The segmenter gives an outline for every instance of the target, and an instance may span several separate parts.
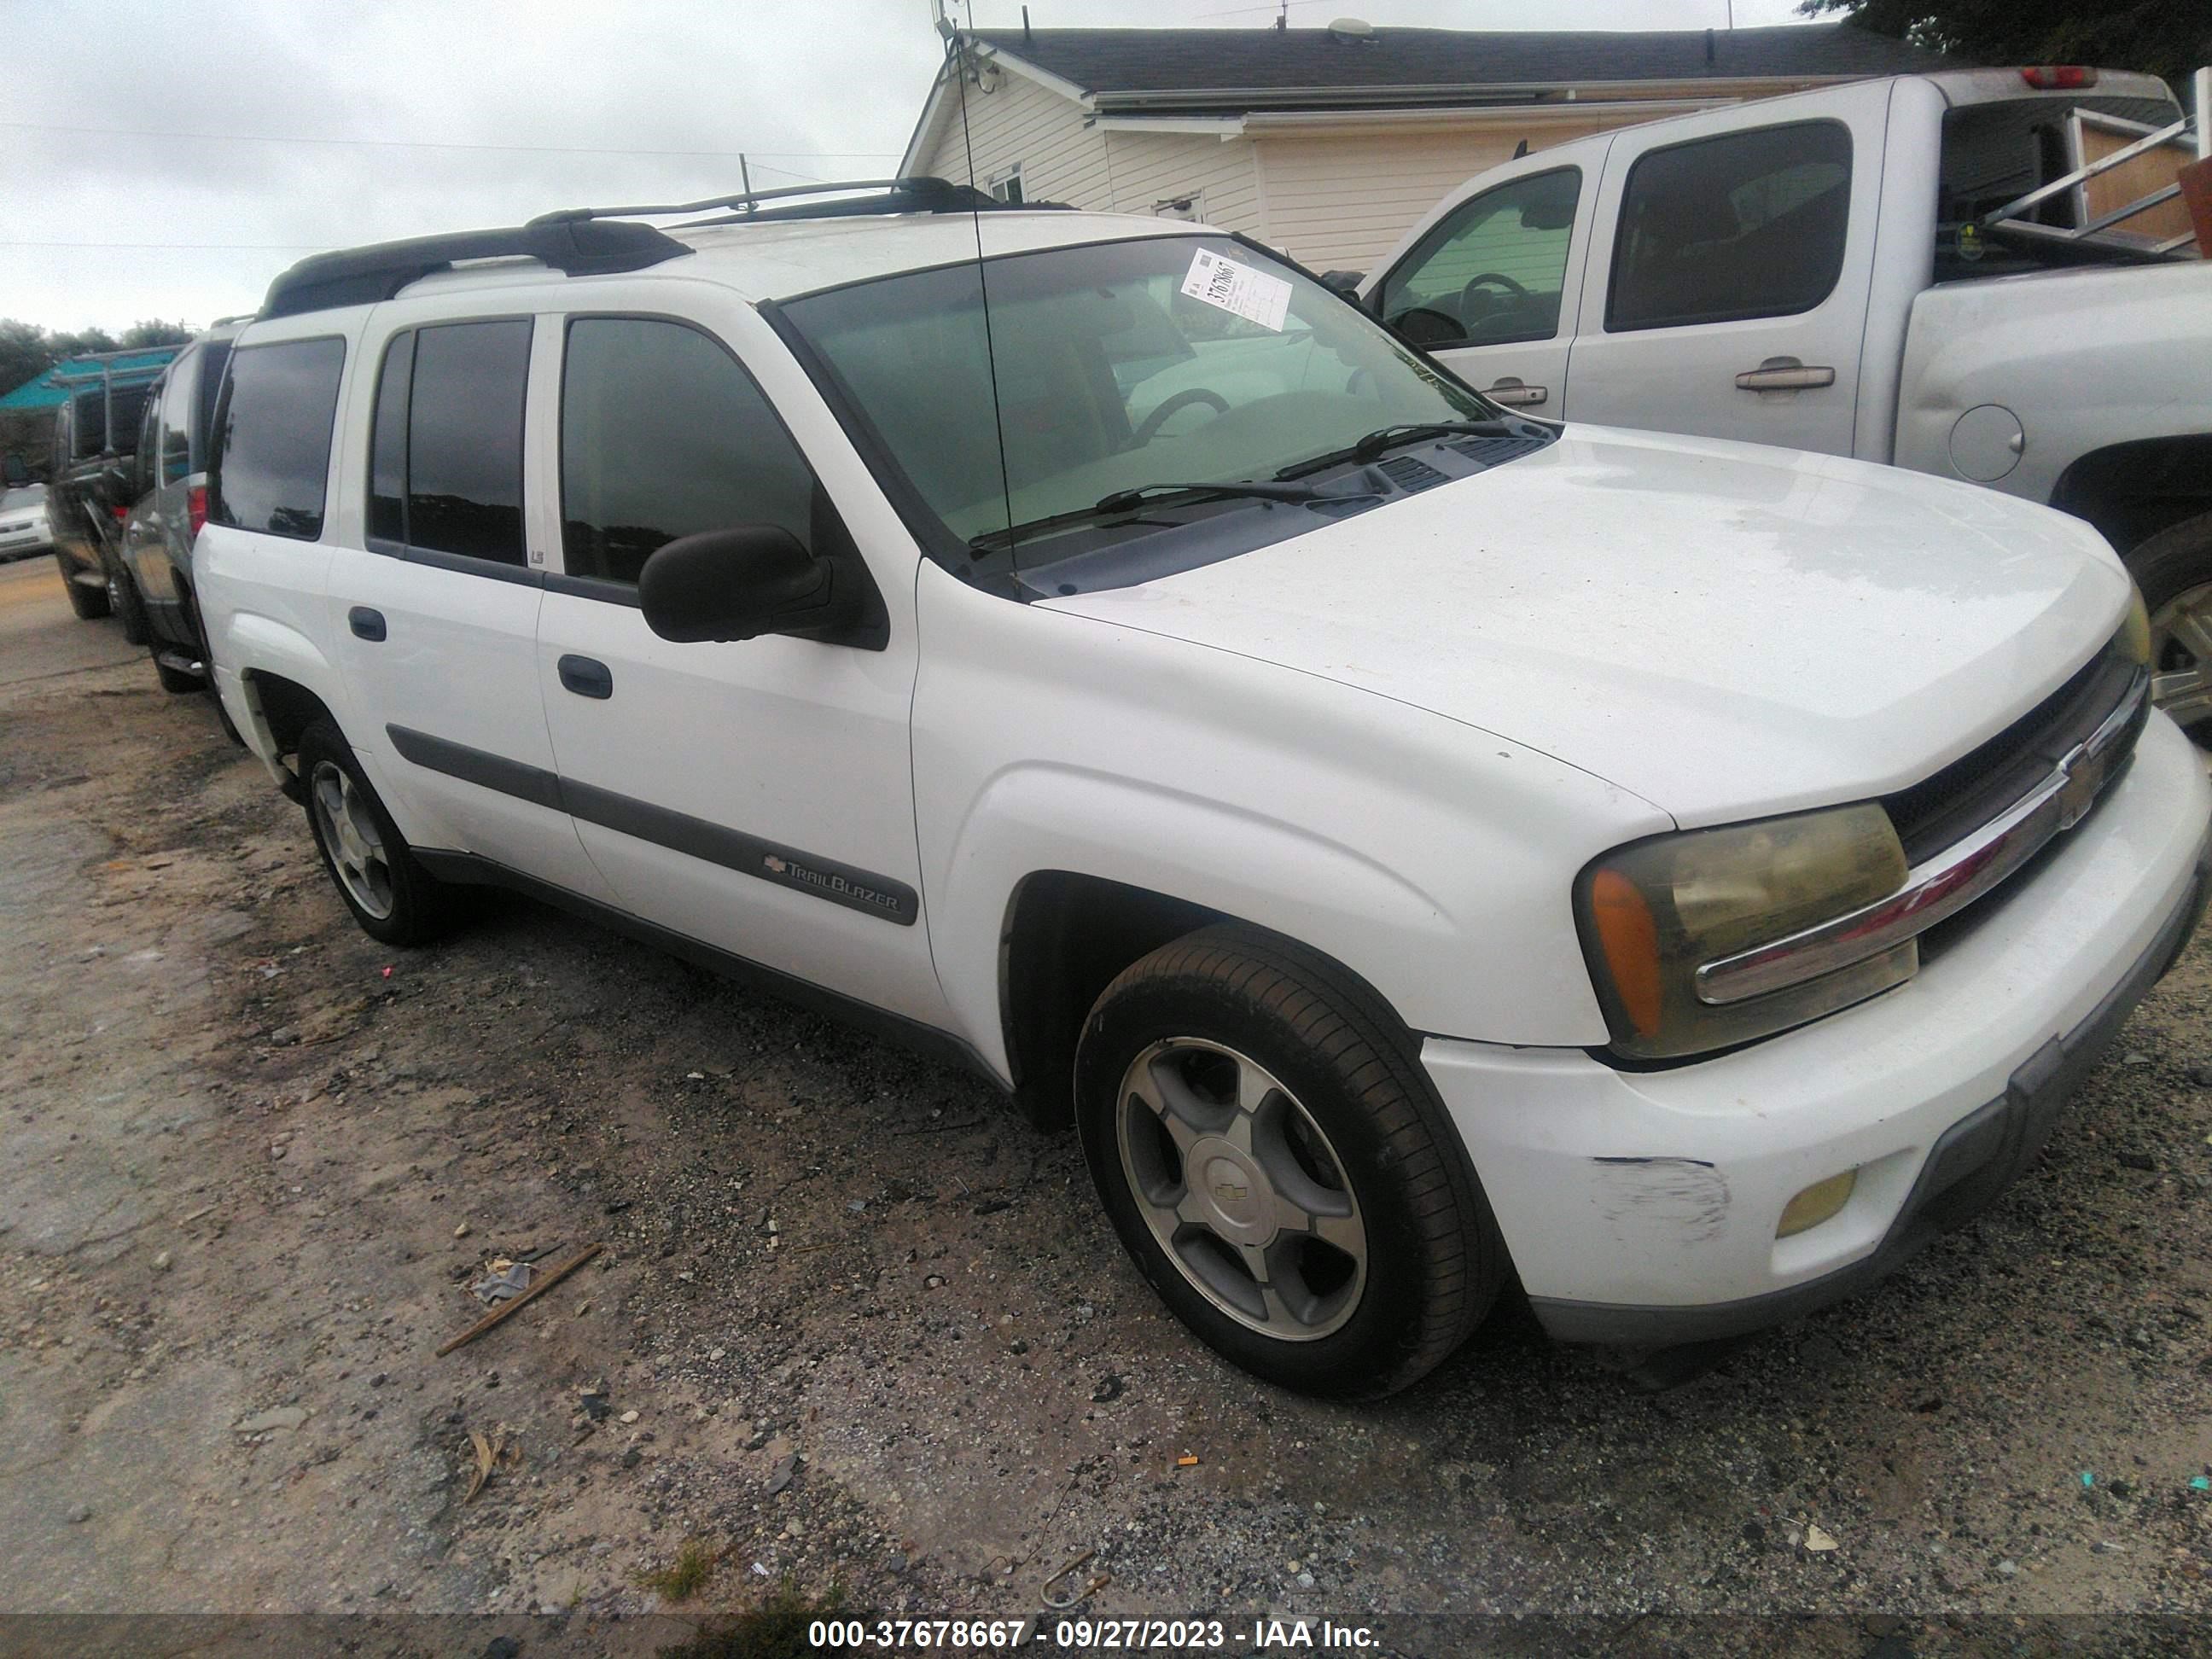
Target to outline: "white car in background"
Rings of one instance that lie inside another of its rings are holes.
[[[0,491],[0,560],[11,560],[50,553],[52,544],[47,514],[46,487],[40,483],[29,483]]]
[[[320,255],[282,276],[233,351],[195,568],[222,697],[276,781],[300,800],[344,904],[378,939],[421,942],[447,921],[453,883],[504,883],[967,1062],[1046,1122],[1074,1120],[1103,1206],[1135,1264],[1188,1326],[1234,1362],[1286,1387],[1359,1396],[1403,1387],[1445,1358],[1515,1277],[1562,1337],[1661,1345],[1753,1328],[1854,1291],[1991,1199],[2036,1153],[2072,1086],[2185,943],[2203,904],[2209,790],[2195,750],[2148,702],[2147,622],[2126,572],[2087,525],[1990,492],[1847,460],[1507,415],[1415,356],[1367,314],[1262,250],[1201,227],[1012,207],[930,180],[876,195],[556,215],[523,227]],[[638,214],[710,216],[665,232]]]

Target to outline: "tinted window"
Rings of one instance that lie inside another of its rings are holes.
[[[1579,169],[1566,168],[1518,179],[1468,201],[1433,229],[1383,284],[1382,315],[1394,323],[1409,309],[1428,310],[1452,321],[1466,343],[1476,344],[1549,338],[1557,331],[1563,282],[1581,178]]]
[[[425,328],[416,333],[409,405],[405,532],[408,545],[520,566],[526,562],[522,510],[523,419],[532,323],[522,319]]]
[[[371,543],[398,547],[405,543],[406,447],[408,403],[416,337],[410,330],[395,336],[387,346],[380,372],[374,420],[367,534]]]
[[[568,573],[635,583],[646,558],[660,545],[679,537],[745,524],[774,524],[806,543],[814,489],[813,476],[754,382],[720,344],[694,329],[665,321],[602,317],[570,324],[563,374],[562,445],[564,561]]]
[[[175,483],[193,471],[196,447],[193,441],[195,418],[200,404],[199,390],[204,355],[190,351],[175,362],[163,381],[160,405],[159,449],[159,483]]]
[[[1636,161],[1627,178],[1614,256],[1606,326],[1624,331],[1796,313],[1816,307],[1832,292],[1841,270],[1848,220],[1851,148],[1848,129],[1835,122],[1812,122],[1725,135],[1652,152]]]
[[[217,409],[217,441],[211,465],[209,515],[215,523],[313,541],[321,535],[332,428],[345,350],[341,339],[313,339],[246,347],[233,352],[226,392]]]

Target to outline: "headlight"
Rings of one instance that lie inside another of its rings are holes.
[[[1902,887],[1908,870],[1904,850],[1886,811],[1871,803],[1650,839],[1605,855],[1584,871],[1577,888],[1578,927],[1616,1053],[1638,1059],[1673,1058],[1720,1048],[1784,1030],[1863,1000],[1911,976],[1918,964],[1912,942],[1798,984],[1717,1006],[1700,999],[1694,978],[1699,966],[1783,939],[1888,896]]]

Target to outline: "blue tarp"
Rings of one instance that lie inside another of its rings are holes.
[[[64,402],[72,392],[98,385],[94,379],[73,388],[54,384],[58,376],[97,373],[101,364],[95,359],[76,358],[63,362],[0,398],[0,410],[33,410],[56,407]],[[118,379],[142,380],[160,369],[183,348],[179,346],[163,346],[109,359],[109,368]]]

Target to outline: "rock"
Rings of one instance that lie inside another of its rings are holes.
[[[1805,1550],[1810,1553],[1824,1553],[1836,1551],[1839,1547],[1839,1540],[1817,1524],[1808,1524],[1803,1542]]]
[[[1996,1564],[1996,1571],[1999,1575],[2009,1577],[2017,1575],[2020,1571],[2018,1564],[2012,1559],[2002,1559]]]
[[[492,1638],[483,1651],[481,1659],[518,1659],[522,1650],[520,1642],[514,1637],[502,1635]]]
[[[173,1264],[172,1252],[165,1249],[160,1252],[153,1258],[151,1265],[154,1270],[159,1272],[167,1272]]]
[[[247,1434],[297,1431],[313,1413],[307,1409],[295,1405],[272,1408],[247,1418],[236,1425],[234,1432]]]
[[[624,1425],[635,1424],[639,1420],[641,1413],[635,1408],[622,1413],[618,1420]]]
[[[2197,1064],[2185,1068],[2185,1076],[2193,1085],[2201,1088],[2212,1088],[2212,1064]]]
[[[1316,1587],[1316,1579],[1311,1571],[1304,1571],[1296,1575],[1296,1582],[1301,1588],[1310,1589]]]
[[[79,1505],[71,1509],[68,1517],[70,1524],[81,1525],[88,1522],[92,1518],[93,1511],[88,1505]]]
[[[2121,1167],[2147,1172],[2154,1172],[2158,1167],[2155,1159],[2149,1155],[2136,1152],[2124,1151],[2116,1154],[2116,1161]]]
[[[456,1225],[452,1235],[456,1238],[464,1238],[469,1236],[471,1230],[470,1224],[465,1222]]]
[[[794,1478],[799,1460],[795,1453],[787,1453],[776,1458],[768,1478],[768,1491],[770,1495],[775,1495],[787,1488]]]
[[[300,1040],[300,1035],[296,1028],[288,1025],[276,1028],[270,1032],[268,1040],[271,1045],[279,1047],[296,1045]]]
[[[887,1558],[884,1565],[885,1571],[892,1576],[903,1575],[908,1570],[908,1563],[903,1553],[895,1552]]]

